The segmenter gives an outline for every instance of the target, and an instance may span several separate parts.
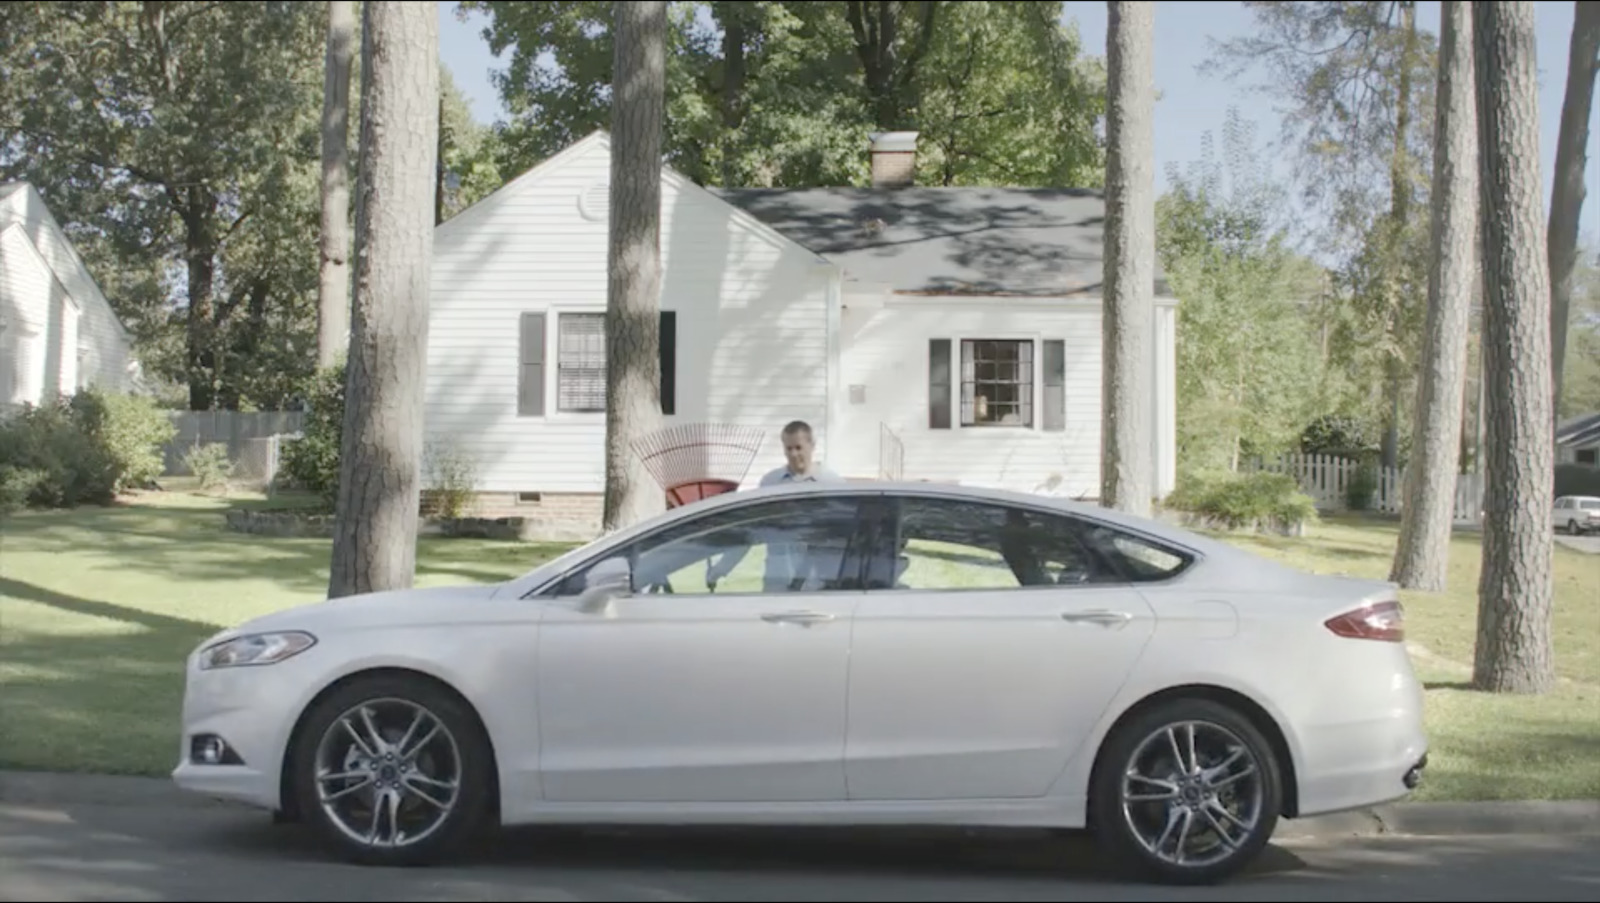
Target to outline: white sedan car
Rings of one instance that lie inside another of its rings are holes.
[[[807,483],[715,496],[590,543],[505,584],[421,589],[339,599],[277,613],[217,634],[188,659],[177,784],[190,791],[255,805],[316,826],[352,860],[382,865],[436,862],[487,826],[564,823],[1022,826],[1092,830],[1116,858],[1142,876],[1179,884],[1221,881],[1249,863],[1270,839],[1279,820],[1363,807],[1407,796],[1427,763],[1422,691],[1403,644],[1402,612],[1391,584],[1299,573],[1237,548],[1162,524],[1056,498],[920,483]]]

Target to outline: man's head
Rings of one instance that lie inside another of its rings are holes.
[[[814,449],[814,440],[811,428],[805,421],[796,420],[789,423],[784,427],[781,436],[787,465],[791,473],[803,474],[808,472],[812,464],[812,456]]]

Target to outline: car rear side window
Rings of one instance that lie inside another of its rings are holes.
[[[1129,582],[1140,583],[1170,579],[1182,573],[1193,561],[1189,556],[1146,539],[1099,524],[1087,525],[1084,539],[1098,554],[1115,565]]]

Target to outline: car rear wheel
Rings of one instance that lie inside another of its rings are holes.
[[[1281,806],[1281,772],[1271,746],[1249,719],[1225,705],[1205,699],[1175,699],[1158,704],[1123,723],[1107,738],[1091,788],[1090,825],[1100,843],[1126,872],[1170,884],[1211,884],[1226,880],[1250,864],[1264,848],[1275,830]]]
[[[429,864],[448,857],[485,826],[491,802],[493,760],[488,741],[475,715],[452,694],[427,679],[399,675],[377,675],[352,681],[320,700],[308,716],[293,753],[297,803],[302,816],[333,844],[343,858],[363,864],[400,866]]]

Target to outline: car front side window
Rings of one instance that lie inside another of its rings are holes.
[[[859,587],[858,502],[853,496],[780,499],[718,511],[637,539],[606,557],[627,557],[633,570],[633,591],[642,594],[768,594],[841,590]],[[579,595],[583,590],[587,567],[564,580],[556,595]]]

